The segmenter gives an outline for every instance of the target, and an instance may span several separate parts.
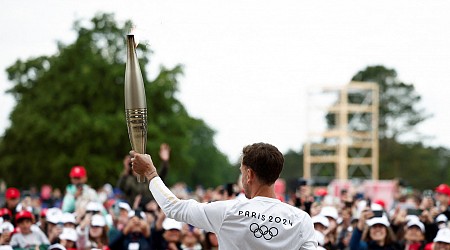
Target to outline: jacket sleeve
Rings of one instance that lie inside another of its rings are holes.
[[[63,199],[62,206],[62,211],[65,212],[69,212],[71,213],[75,211],[75,198],[73,194],[67,190],[66,189],[66,193]]]
[[[228,207],[237,202],[236,200],[223,201],[219,201],[206,204],[207,203],[200,203],[194,200],[180,200],[168,189],[159,177],[155,177],[150,182],[149,187],[156,201],[167,216],[181,222],[184,222],[205,230],[217,233],[219,231],[224,219]]]
[[[361,241],[362,235],[362,231],[355,227],[352,233],[351,239],[349,244],[350,250],[363,250],[367,249],[367,244],[363,241]]]

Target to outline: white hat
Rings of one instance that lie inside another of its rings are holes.
[[[63,228],[63,230],[59,237],[62,240],[69,240],[75,242],[77,241],[78,237],[76,230],[72,228]]]
[[[98,202],[94,202],[93,201],[89,202],[86,206],[86,211],[93,211],[98,212],[102,210],[102,205]]]
[[[418,219],[412,219],[410,220],[409,220],[407,224],[407,228],[409,228],[413,226],[415,226],[419,227],[423,234],[425,232],[425,228],[423,223]]]
[[[60,243],[56,243],[54,244],[49,246],[48,249],[51,250],[66,250],[66,248],[62,245]]]
[[[325,241],[325,236],[319,231],[315,230],[315,238],[317,241],[319,246],[323,246]]]
[[[326,217],[330,217],[336,220],[338,219],[338,212],[336,208],[332,206],[326,206],[322,207],[320,214]]]
[[[141,210],[137,216],[135,210],[130,210],[128,213],[128,217],[130,218],[134,216],[141,217],[139,218],[146,219],[146,214],[143,212]]]
[[[33,208],[30,206],[23,207],[23,206],[20,202],[16,207],[16,212],[20,212],[21,211],[26,210],[30,212],[33,212]]]
[[[166,218],[163,222],[162,226],[164,230],[169,230],[173,229],[180,230],[181,232],[182,227],[182,223],[170,218]]]
[[[443,222],[447,222],[448,220],[448,218],[443,214],[441,214],[437,216],[436,219],[436,223]]]
[[[450,229],[448,228],[443,228],[438,231],[436,236],[433,241],[436,242],[440,242],[449,243],[450,245]]]
[[[383,207],[379,204],[375,203],[371,203],[371,210],[383,210]]]
[[[407,215],[406,217],[406,221],[420,221],[420,218],[418,216],[414,215]]]
[[[128,203],[124,202],[119,202],[118,205],[120,209],[124,209],[128,211],[128,213],[131,209],[130,205]]]
[[[76,224],[76,220],[74,215],[71,213],[63,213],[61,217],[61,222],[65,224],[65,223],[69,223]]]
[[[390,225],[390,224],[386,216],[381,216],[383,217],[375,217],[368,220],[366,222],[368,225],[370,227],[376,224],[381,224],[387,227],[391,226]]]
[[[0,233],[3,233],[5,231],[12,232],[14,230],[14,226],[9,222],[2,222],[4,223],[0,224]]]
[[[96,214],[92,216],[91,221],[91,226],[97,226],[102,227],[106,225],[106,223],[105,219],[102,215]]]
[[[46,213],[46,218],[47,222],[54,224],[60,223],[61,221],[62,214],[63,214],[61,209],[57,208],[49,208]]]
[[[324,216],[319,214],[319,215],[314,216],[311,218],[313,223],[313,224],[318,223],[319,223],[328,228],[329,226],[329,222],[328,218],[327,218]]]

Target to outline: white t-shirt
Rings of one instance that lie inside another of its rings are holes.
[[[35,246],[39,246],[43,244],[45,245],[49,245],[50,243],[48,239],[44,233],[42,231],[38,230],[32,230],[31,233],[25,235],[21,233],[17,233],[12,236],[10,243],[10,245],[14,247],[19,246],[17,247],[25,248]]]
[[[168,189],[159,177],[151,179],[149,187],[154,197],[166,215],[170,218],[180,221],[185,222],[207,231],[214,232],[217,236],[220,249],[317,249],[317,243],[315,236],[313,224],[310,217],[306,212],[275,199],[266,197],[257,197],[244,201],[235,199],[235,200],[220,201],[209,203],[199,203],[194,200],[180,200]]]

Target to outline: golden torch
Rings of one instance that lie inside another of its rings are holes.
[[[147,134],[147,109],[145,91],[143,79],[136,52],[137,45],[134,36],[130,34],[131,35],[127,35],[127,59],[125,75],[125,111],[129,137],[132,149],[138,153],[144,154],[146,150]],[[137,178],[138,182],[145,181],[145,177],[138,175]]]

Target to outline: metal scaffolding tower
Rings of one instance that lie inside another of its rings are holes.
[[[378,157],[378,125],[379,91],[377,83],[363,82],[350,82],[349,84],[341,87],[323,88],[317,95],[331,94],[335,96],[334,102],[325,108],[324,112],[327,123],[325,130],[320,132],[308,131],[308,140],[304,147],[304,178],[308,179],[315,178],[320,178],[320,172],[321,168],[334,166],[334,170],[335,178],[343,180],[354,177],[356,171],[366,179],[378,180],[379,176]],[[309,113],[313,111],[314,107],[310,107]],[[309,98],[315,94],[308,94]],[[319,127],[315,123],[314,128]]]

